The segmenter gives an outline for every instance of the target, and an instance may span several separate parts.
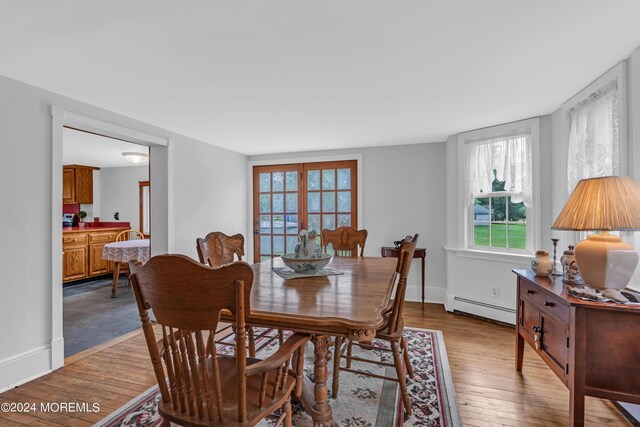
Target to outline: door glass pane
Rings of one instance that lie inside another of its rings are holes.
[[[324,229],[328,229],[332,230],[336,228],[335,223],[336,218],[335,215],[331,214],[327,215],[328,214],[324,214],[322,217],[322,228]]]
[[[338,222],[338,227],[343,226],[351,226],[351,215],[349,214],[340,214],[337,216]]]
[[[286,234],[293,234],[297,236],[299,229],[298,215],[294,215],[288,214],[285,216],[286,224]]]
[[[272,191],[276,192],[277,191],[284,191],[284,172],[274,172],[273,175],[273,187]]]
[[[343,190],[347,190],[351,188],[350,183],[351,179],[350,178],[351,169],[338,169],[337,172],[337,188]]]
[[[271,216],[269,215],[260,215],[260,233],[263,234],[270,234],[271,232]]]
[[[269,192],[270,190],[270,178],[271,174],[269,173],[260,173],[259,176],[259,191],[262,192]]]
[[[270,194],[261,194],[260,197],[260,212],[263,213],[270,213],[271,211],[271,199]]]
[[[322,195],[322,211],[325,212],[335,212],[335,192],[323,192]]]
[[[284,234],[284,215],[273,215],[273,226],[272,224],[273,230],[273,234]]]
[[[309,221],[308,227],[308,231],[312,231],[314,230],[318,232],[320,232],[320,215],[316,214],[314,215],[308,215],[308,223]]]
[[[312,171],[308,171],[308,176],[307,189],[310,190],[319,190],[320,188],[320,171],[318,170],[310,170]]]
[[[286,172],[286,190],[288,191],[292,191],[297,190],[298,186],[297,187],[298,179],[298,173],[295,171],[289,171],[291,172]]]
[[[329,169],[327,170],[323,170],[322,173],[322,189],[325,190],[334,190],[335,188],[335,170],[333,169]]]
[[[271,254],[271,236],[260,236],[260,252],[263,254]]]
[[[320,210],[320,193],[318,192],[314,192],[312,193],[308,193],[308,204],[307,208],[308,212],[319,212]]]
[[[286,253],[292,253],[295,251],[295,247],[298,242],[298,237],[296,236],[286,236]]]
[[[286,212],[296,212],[297,214],[298,206],[298,194],[296,193],[287,193],[286,196]]]
[[[339,192],[337,193],[338,203],[338,211],[341,212],[349,212],[351,209],[351,193],[349,192]]]
[[[282,193],[274,193],[273,196],[273,206],[272,210],[274,213],[277,212],[279,213],[284,212],[284,194]]]
[[[276,255],[281,255],[284,253],[285,241],[285,237],[283,236],[273,236],[273,254]]]

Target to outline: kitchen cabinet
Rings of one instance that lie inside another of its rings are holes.
[[[63,204],[93,204],[93,171],[100,168],[77,165],[63,166]]]
[[[87,277],[87,246],[81,246],[79,247],[68,247],[63,250],[63,281],[78,280]]]
[[[107,243],[114,242],[118,234],[122,231],[128,230],[129,226],[125,228],[114,228],[106,229],[102,228],[90,231],[69,231],[63,233],[63,282],[65,282],[112,273],[114,269],[114,262],[102,259],[102,250]]]

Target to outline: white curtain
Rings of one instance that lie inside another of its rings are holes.
[[[472,205],[474,198],[480,197],[482,193],[488,193],[492,191],[492,182],[494,178],[494,168],[497,173],[497,179],[505,182],[505,191],[513,193],[512,198],[513,203],[524,202],[528,207],[532,203],[532,162],[531,135],[529,130],[520,130],[511,134],[507,135],[468,142],[466,146],[465,161],[465,168],[466,206]]]
[[[620,145],[619,136],[618,99],[617,80],[614,80],[568,111],[570,118],[570,129],[567,170],[568,190],[570,195],[579,179],[603,176],[620,175],[619,165],[620,161],[619,154]]]

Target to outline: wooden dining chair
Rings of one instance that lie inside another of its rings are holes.
[[[246,358],[245,337],[245,313],[250,313],[250,293],[253,280],[253,272],[250,266],[242,261],[215,268],[203,265],[183,255],[160,255],[152,258],[144,265],[133,262],[131,280],[153,369],[161,395],[158,411],[167,427],[172,422],[180,425],[203,426],[252,426],[282,407],[282,414],[276,423],[291,427],[291,408],[290,397],[293,392],[300,397],[302,386],[304,348],[310,336],[295,333],[271,356],[263,360]],[[234,356],[217,354],[214,330],[218,327],[222,311],[230,312],[237,327],[236,345],[237,349]],[[154,328],[149,317],[150,308],[159,324]]]
[[[196,241],[197,252],[201,263],[209,266],[216,267],[231,263],[236,260],[241,260],[244,255],[244,237],[241,233],[230,236],[222,232],[215,231],[209,233],[203,238],[198,238]],[[274,339],[278,338],[280,345],[284,340],[283,331],[278,330],[277,337],[271,337],[274,329],[266,329],[256,337],[253,327],[247,325],[247,331],[250,357],[255,357],[256,353],[271,343]],[[230,337],[234,333],[232,324],[223,324],[221,328],[215,332],[223,339]],[[221,341],[219,345],[224,345],[235,346],[234,342]],[[266,340],[256,349],[256,341],[260,341],[266,337],[270,337]]]
[[[396,381],[400,384],[403,401],[407,415],[412,415],[411,404],[407,389],[403,364],[403,358],[410,378],[414,377],[413,369],[407,349],[407,342],[404,336],[404,324],[402,315],[408,276],[418,238],[418,233],[412,239],[409,235],[400,245],[400,254],[392,280],[395,284],[395,290],[392,301],[383,313],[384,323],[376,332],[375,339],[386,341],[390,344],[390,350],[393,354],[394,364],[357,357],[352,355],[353,341],[349,340],[347,348],[347,355],[343,357],[342,352],[343,337],[336,337],[334,359],[334,365],[332,391],[333,397],[337,397],[339,386],[339,375],[340,369],[358,374]],[[384,366],[390,366],[395,367],[397,378],[393,378],[364,371],[356,370],[351,368],[352,361],[366,362]],[[369,343],[356,343],[360,347],[370,349],[375,348]],[[341,362],[342,358],[346,359],[346,366],[342,367]]]
[[[116,237],[115,241],[118,242],[126,240],[142,239],[146,239],[142,232],[138,231],[139,230],[129,229],[131,230],[126,230],[119,233]]]
[[[336,230],[323,229],[321,233],[321,238],[324,252],[327,252],[328,245],[331,244],[331,246],[334,251],[334,256],[349,256],[354,257],[358,256],[358,245],[360,248],[359,256],[363,256],[363,253],[368,233],[366,229],[356,230],[355,228],[347,226],[343,226],[335,229]]]
[[[128,240],[145,239],[145,236],[139,230],[132,229],[122,231],[116,235],[115,241],[119,242]],[[114,267],[112,290],[111,296],[113,299],[116,295],[118,279],[122,271],[126,272],[128,268],[128,262],[115,262]]]

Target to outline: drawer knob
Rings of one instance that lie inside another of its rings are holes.
[[[554,303],[549,301],[545,301],[544,305],[547,307],[553,307],[554,305]]]
[[[535,292],[534,290],[528,289],[527,290],[527,294],[534,294]]]

